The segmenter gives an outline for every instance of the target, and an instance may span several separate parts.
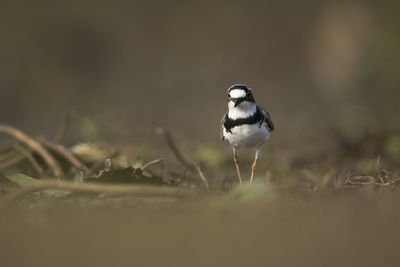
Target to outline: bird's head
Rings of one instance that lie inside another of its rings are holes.
[[[229,100],[228,105],[229,109],[237,108],[240,109],[248,109],[253,108],[255,104],[255,100],[252,93],[252,90],[248,87],[244,85],[240,84],[238,84],[231,86],[228,90],[228,98]]]

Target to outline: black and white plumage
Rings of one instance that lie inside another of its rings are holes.
[[[240,182],[242,181],[238,165],[237,152],[238,149],[247,148],[256,148],[255,160],[252,167],[251,182],[253,179],[255,167],[260,148],[270,137],[270,132],[274,131],[274,125],[268,112],[264,108],[257,106],[251,89],[244,85],[240,84],[232,85],[228,90],[228,96],[229,100],[228,105],[228,110],[221,120],[221,136],[222,140],[226,140],[233,146],[235,162]]]

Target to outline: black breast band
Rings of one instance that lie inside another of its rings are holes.
[[[254,114],[251,116],[246,118],[242,118],[236,119],[234,120],[228,117],[228,113],[226,114],[225,119],[224,126],[226,130],[226,131],[231,133],[231,129],[236,126],[238,126],[246,124],[250,125],[253,124],[260,123],[260,128],[261,126],[261,125],[264,120],[264,118],[259,109],[260,108],[257,108],[255,114]]]

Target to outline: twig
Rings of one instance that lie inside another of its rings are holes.
[[[57,133],[55,137],[54,138],[54,143],[55,143],[59,144],[63,142],[65,135],[69,127],[70,121],[70,113],[68,113],[64,116],[63,120],[60,125]]]
[[[52,170],[55,176],[60,178],[63,174],[63,172],[59,164],[48,151],[43,148],[40,144],[40,143],[30,137],[21,131],[15,128],[8,126],[4,125],[0,125],[0,133],[3,133],[11,136],[22,143],[23,143],[34,151],[38,153],[48,165]]]
[[[269,170],[267,170],[265,178],[265,183],[268,184],[270,183],[271,179],[271,174]]]
[[[164,162],[164,160],[165,159],[161,158],[159,159],[158,159],[148,162],[141,167],[142,170],[144,170],[153,165],[158,164]]]
[[[15,165],[24,159],[24,156],[22,155],[17,151],[19,153],[17,153],[13,156],[8,158],[1,162],[0,163],[0,170],[2,170],[6,169],[11,166]]]
[[[100,170],[98,174],[93,177],[98,178],[99,178],[105,174],[106,173],[110,171],[112,166],[112,162],[110,158],[109,158],[104,161],[104,168],[101,170]],[[87,178],[92,178],[90,177],[83,177],[82,180],[83,180]]]
[[[0,154],[0,162],[6,161],[10,160],[10,159],[18,156],[19,154],[20,156],[20,152],[18,151],[14,148],[12,148],[12,149],[8,151],[3,153],[4,154]]]
[[[82,169],[85,173],[89,175],[94,173],[86,166],[86,165],[81,162],[66,148],[61,144],[54,143],[43,139],[39,137],[39,142],[45,147],[58,153],[64,157],[67,160],[76,168],[79,170]]]
[[[190,162],[186,160],[178,148],[171,135],[168,131],[162,128],[158,128],[157,130],[156,128],[156,133],[163,136],[168,146],[171,150],[178,161],[184,166],[189,169],[193,171],[196,171],[192,164],[188,163]]]
[[[193,161],[193,164],[197,172],[203,183],[206,190],[207,191],[209,191],[210,187],[209,189],[209,184],[203,173],[199,164]]]
[[[373,185],[385,187],[383,186],[389,186],[394,184],[400,181],[400,178],[397,179],[395,179],[389,182],[383,183],[379,182],[357,182],[349,180],[346,180],[345,184],[346,183],[353,185]]]
[[[120,155],[120,151],[118,150],[114,151],[109,157],[104,158],[104,160],[98,161],[92,165],[91,169],[90,169],[92,173],[96,173],[98,170],[102,168],[105,161],[109,160],[111,162],[115,158]]]
[[[188,189],[158,186],[130,185],[101,184],[91,183],[79,183],[51,180],[43,181],[43,180],[32,183],[21,188],[4,196],[2,199],[9,203],[27,194],[47,189],[59,189],[74,192],[88,193],[105,194],[129,195],[140,196],[149,196],[172,197],[181,198],[193,196],[196,191]]]
[[[378,155],[375,168],[376,170],[376,172],[381,183],[383,184],[384,182],[383,176],[382,178],[379,168],[380,162],[380,155]]]
[[[371,185],[380,186],[384,187],[396,184],[396,183],[400,182],[400,178],[392,179],[391,179],[387,182],[383,182],[379,180],[377,183],[378,179],[377,178],[369,175],[357,174],[355,174],[350,177],[345,179],[344,184],[357,185]]]
[[[32,155],[30,151],[26,149],[18,143],[17,142],[14,146],[16,150],[17,150],[29,161],[32,166],[40,176],[42,176],[44,172],[43,168],[40,166]]]

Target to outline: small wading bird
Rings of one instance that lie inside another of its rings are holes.
[[[253,179],[257,160],[261,146],[270,138],[270,132],[274,131],[274,126],[269,114],[265,109],[256,105],[251,89],[246,86],[241,84],[231,86],[228,90],[228,110],[221,120],[221,136],[222,140],[227,140],[233,147],[234,160],[240,184],[242,183],[242,179],[238,163],[237,153],[238,149],[255,147],[256,151],[251,173],[250,182],[251,183]]]

